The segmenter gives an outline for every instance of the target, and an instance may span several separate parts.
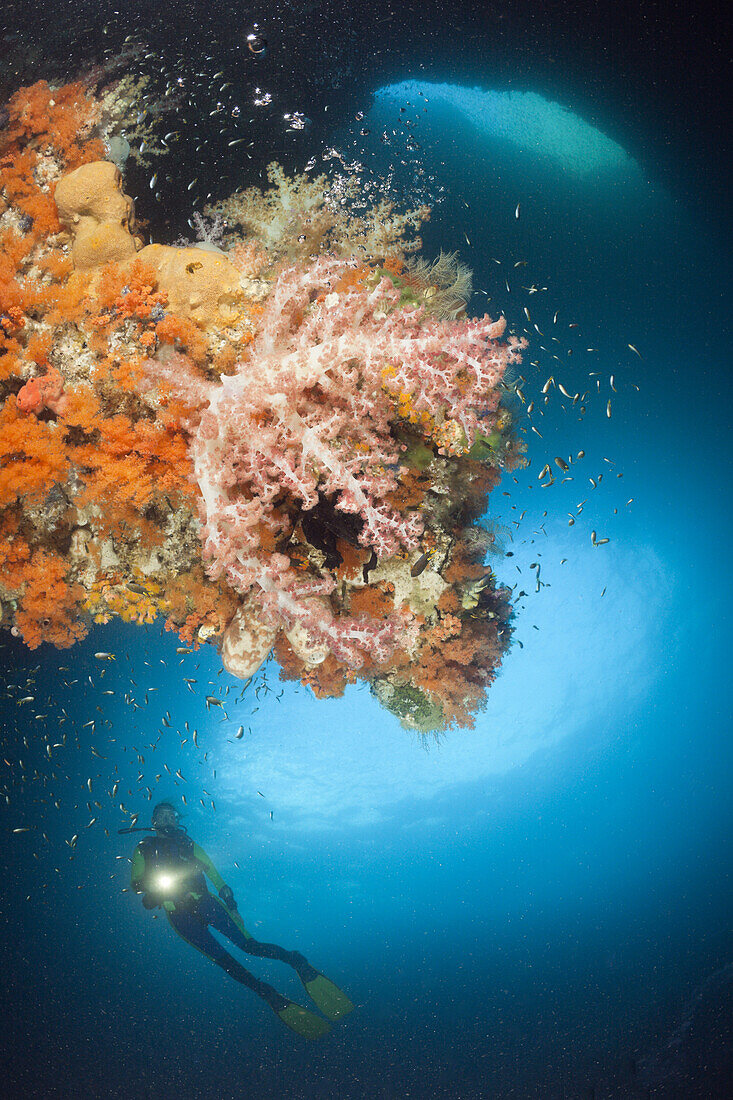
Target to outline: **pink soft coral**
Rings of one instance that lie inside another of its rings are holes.
[[[500,382],[508,364],[518,359],[519,339],[500,344],[506,321],[477,320],[456,322],[432,320],[420,309],[400,307],[400,291],[389,278],[380,278],[354,262],[322,258],[306,268],[292,267],[281,273],[266,302],[257,335],[235,374],[206,387],[201,376],[149,360],[149,374],[168,383],[177,397],[199,399],[201,407],[190,450],[201,493],[204,551],[214,577],[223,574],[242,595],[254,590],[266,613],[289,627],[298,622],[354,664],[354,646],[384,660],[397,643],[397,621],[373,623],[367,631],[359,621],[329,623],[313,611],[314,584],[296,577],[287,558],[262,552],[263,527],[280,533],[283,521],[280,506],[284,495],[309,511],[322,496],[334,498],[336,508],[361,516],[360,542],[382,558],[417,546],[423,525],[417,511],[398,511],[386,501],[400,483],[400,445],[390,429],[399,419],[400,402],[409,401],[411,420],[437,427],[453,426],[468,449],[478,433],[491,433]],[[319,581],[318,594],[328,590],[328,583]]]

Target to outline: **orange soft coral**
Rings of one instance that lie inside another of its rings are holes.
[[[303,674],[302,679],[303,684],[310,687],[317,699],[343,696],[349,677],[344,665],[330,653],[322,663],[311,669],[306,669]]]
[[[45,146],[62,156],[67,170],[87,161],[98,158],[103,150],[102,142],[85,141],[99,116],[99,106],[86,96],[82,83],[70,83],[53,90],[42,80],[28,87],[21,88],[8,100],[7,109],[9,117],[3,141],[3,146],[30,145],[33,149]]]
[[[23,496],[31,503],[39,503],[47,494],[54,484],[65,481],[69,468],[69,460],[59,426],[54,423],[46,423],[19,412],[15,397],[10,396],[0,411],[0,507],[13,503]]]
[[[371,618],[382,619],[394,613],[394,601],[391,594],[384,590],[388,587],[384,585],[370,585],[352,590],[350,600],[350,610],[352,615],[367,615]]]
[[[7,509],[0,520],[0,583],[5,591],[14,595],[18,594],[24,582],[26,566],[30,558],[31,551],[26,540],[20,533],[19,517],[17,513]]]
[[[79,617],[80,604],[85,591],[77,584],[67,582],[65,562],[60,558],[40,550],[34,553],[28,564],[25,590],[22,596],[22,605],[16,614],[15,625],[29,648],[34,649],[43,642],[47,642],[59,648],[68,648],[87,634],[86,624]]]
[[[184,350],[189,358],[196,364],[201,364],[206,360],[208,353],[208,345],[203,333],[193,321],[172,315],[168,315],[156,324],[156,335],[161,342],[171,344]]]
[[[131,319],[147,323],[156,308],[165,306],[168,299],[167,293],[155,291],[157,277],[154,270],[137,258],[129,264],[108,263],[102,269],[96,294],[96,301],[101,310],[100,314],[91,322],[99,327]]]
[[[86,502],[106,502],[108,507],[122,506],[142,510],[156,494],[177,492],[190,495],[190,463],[185,442],[180,433],[169,431],[150,421],[132,421],[122,414],[98,419],[85,425],[86,430],[99,428],[99,436],[84,445],[71,446],[70,450],[88,487],[82,498]]]
[[[484,705],[488,686],[493,682],[504,648],[500,642],[496,622],[485,620],[464,619],[459,622],[452,616],[447,616],[424,633],[418,661],[410,670],[411,678],[416,685],[442,706],[447,723],[471,728],[474,724],[474,713]]]
[[[199,564],[188,572],[174,577],[166,589],[165,598],[165,608],[168,615],[165,629],[176,631],[185,644],[198,644],[198,632],[203,627],[208,627],[211,635],[220,636],[231,621],[240,603],[238,598],[224,581],[210,581]]]

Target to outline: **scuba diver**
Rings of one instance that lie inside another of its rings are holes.
[[[301,953],[284,949],[277,945],[258,941],[244,927],[232,890],[225,882],[205,852],[188,835],[174,806],[168,802],[160,802],[153,810],[151,828],[156,835],[146,837],[138,843],[132,859],[131,880],[133,892],[142,893],[145,909],[162,907],[171,925],[182,938],[202,952],[234,978],[266,1001],[281,1021],[298,1034],[312,1040],[326,1033],[331,1025],[322,1017],[281,995],[271,986],[259,980],[239,963],[210,932],[214,929],[247,954],[285,962],[295,970],[310,998],[329,1020],[338,1020],[354,1007],[346,995],[332,982],[308,963]],[[208,891],[206,874],[218,892],[218,898]],[[137,829],[126,829],[119,832],[133,832]]]

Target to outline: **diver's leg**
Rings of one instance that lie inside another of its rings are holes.
[[[215,908],[207,904],[207,899],[202,899],[202,906],[188,911],[175,911],[167,913],[171,925],[181,937],[210,958],[235,979],[252,990],[268,1004],[283,1023],[294,1032],[308,1039],[316,1039],[325,1034],[330,1026],[327,1021],[281,995],[272,987],[256,978],[232,957],[211,934],[208,927],[209,919]]]
[[[260,981],[240,964],[210,933],[206,923],[190,911],[176,910],[167,914],[171,925],[181,937],[212,960],[236,980],[250,989],[269,1004],[276,1014],[288,1006],[289,1001],[268,984]]]
[[[250,936],[245,936],[238,926],[233,915],[221,900],[210,895],[199,904],[206,907],[202,909],[210,926],[224,935],[242,951],[255,956],[285,962],[300,973],[302,968],[308,976],[303,980],[309,980],[318,973],[314,968],[310,967],[303,955],[297,952],[290,952],[276,944],[261,942]]]
[[[353,1010],[354,1006],[347,996],[329,979],[309,964],[305,956],[296,951],[288,951],[276,944],[262,942],[242,934],[229,910],[220,899],[210,896],[201,902],[206,905],[205,912],[209,924],[228,938],[243,951],[254,956],[285,962],[295,970],[306,991],[317,1006],[329,1019],[336,1020]]]

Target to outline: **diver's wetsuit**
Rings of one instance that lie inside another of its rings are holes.
[[[164,835],[146,837],[137,845],[132,862],[131,877],[133,891],[146,894],[146,907],[162,906],[172,926],[181,937],[209,957],[235,979],[252,990],[269,1004],[277,1014],[290,1003],[271,986],[259,980],[245,968],[214,938],[209,929],[213,928],[225,936],[237,947],[249,954],[282,961],[293,967],[304,982],[319,974],[300,953],[287,951],[277,945],[257,941],[246,930],[238,913],[209,892],[204,875],[208,875],[217,890],[221,891],[226,884],[206,853],[181,828]],[[168,880],[163,888],[159,885],[160,875]]]

